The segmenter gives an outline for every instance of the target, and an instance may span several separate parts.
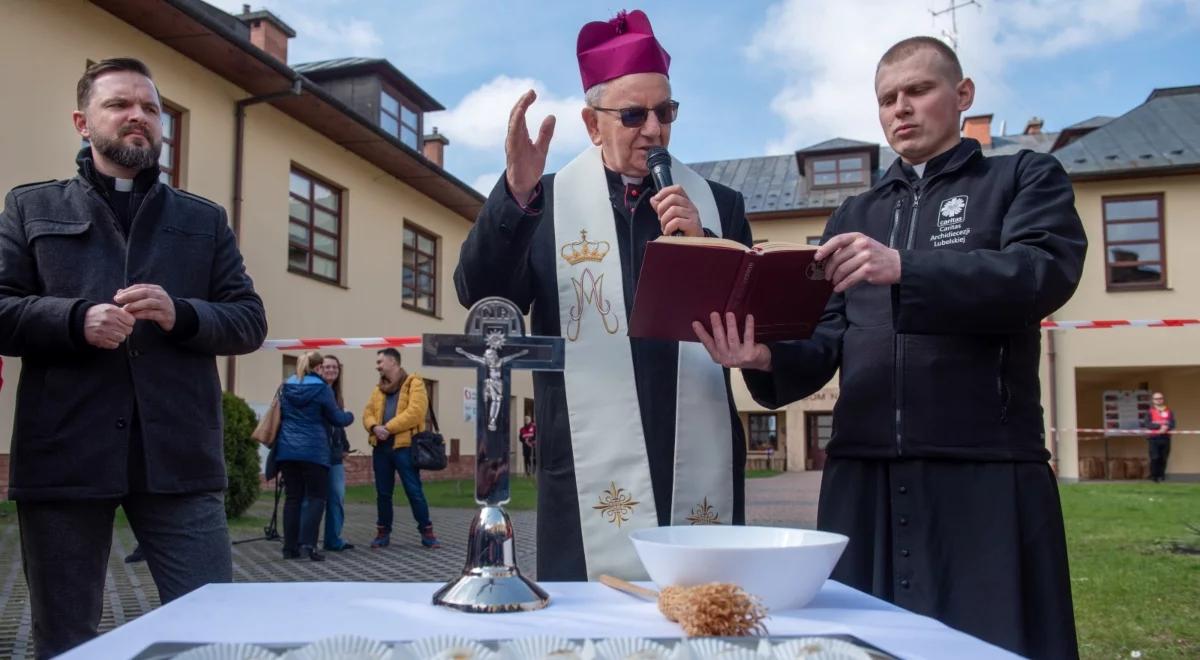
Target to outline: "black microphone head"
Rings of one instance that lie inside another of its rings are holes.
[[[656,167],[661,166],[665,166],[669,167],[671,163],[671,157],[666,148],[659,146],[655,146],[648,149],[647,154],[647,167],[652,170]]]
[[[649,169],[656,188],[660,190],[673,184],[671,173],[671,165],[672,159],[666,148],[659,146],[653,146],[647,152],[647,168]]]

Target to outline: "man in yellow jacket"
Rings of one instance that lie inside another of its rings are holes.
[[[377,535],[370,545],[372,549],[389,546],[393,519],[393,496],[395,477],[398,473],[420,533],[422,546],[435,549],[441,545],[433,531],[428,505],[423,492],[418,469],[413,461],[410,450],[413,434],[424,430],[429,403],[423,380],[416,374],[409,375],[401,366],[401,355],[395,348],[385,348],[377,352],[376,368],[381,378],[371,395],[364,411],[363,420],[373,452],[373,467],[377,498]]]

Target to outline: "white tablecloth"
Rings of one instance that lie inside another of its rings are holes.
[[[450,634],[484,640],[551,635],[569,638],[640,637],[681,637],[681,629],[661,616],[655,606],[596,583],[552,583],[541,584],[551,596],[551,606],[536,612],[504,614],[468,614],[430,605],[431,596],[441,584],[425,583],[246,583],[209,585],[157,609],[59,657],[69,660],[87,658],[106,659],[130,658],[156,642],[190,642],[305,643],[339,634],[359,635],[387,642]],[[771,635],[850,634],[902,658],[971,658],[977,660],[1018,657],[928,618],[919,616],[830,580],[807,608],[774,613],[766,622]]]

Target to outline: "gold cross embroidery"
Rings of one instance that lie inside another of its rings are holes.
[[[707,497],[705,497],[702,503],[694,507],[687,519],[692,525],[711,525],[720,524],[719,515],[717,511],[707,502]]]
[[[614,482],[610,482],[610,489],[604,491],[598,498],[600,504],[592,506],[608,521],[620,527],[624,522],[628,522],[634,509],[640,502],[634,500],[632,494],[616,486]]]

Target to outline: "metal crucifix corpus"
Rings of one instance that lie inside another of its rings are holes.
[[[505,298],[491,297],[478,301],[469,311],[464,335],[423,335],[423,362],[425,366],[476,368],[478,400],[484,404],[476,418],[475,499],[483,507],[471,523],[467,560],[461,577],[446,584],[433,597],[434,604],[471,612],[499,612],[540,609],[550,602],[548,596],[538,585],[521,575],[515,561],[512,524],[502,507],[510,498],[509,473],[509,401],[512,369],[561,370],[564,364],[564,339],[557,337],[531,337],[525,335],[523,318],[518,308]]]

